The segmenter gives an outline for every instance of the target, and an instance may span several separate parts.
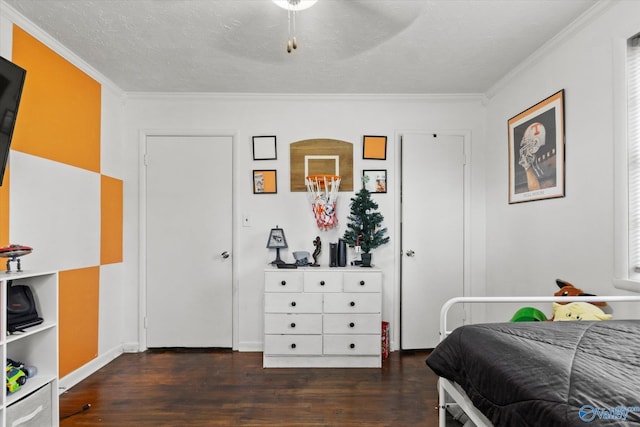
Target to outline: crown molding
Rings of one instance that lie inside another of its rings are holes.
[[[544,44],[494,84],[485,94],[488,101],[492,98],[519,75],[528,69],[541,58],[547,55],[593,20],[601,15],[607,9],[620,0],[600,0],[559,33]]]
[[[132,100],[157,99],[192,100],[196,99],[211,100],[240,100],[297,101],[334,101],[338,100],[359,101],[409,101],[422,102],[426,101],[435,102],[486,102],[486,95],[477,93],[459,94],[353,94],[299,93],[295,94],[283,93],[235,93],[209,92],[205,93],[193,92],[126,92],[127,98]]]

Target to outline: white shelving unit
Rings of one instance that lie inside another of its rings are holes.
[[[1,426],[8,426],[14,423],[21,426],[59,426],[58,380],[58,272],[39,272],[25,271],[13,273],[0,272],[0,308],[2,313],[0,329],[0,342],[2,357],[5,366],[8,358],[37,368],[37,375],[28,378],[26,383],[18,390],[10,394],[4,391],[0,400]],[[7,334],[7,287],[16,284],[29,285],[34,296],[39,316],[45,321],[41,324],[10,335]]]

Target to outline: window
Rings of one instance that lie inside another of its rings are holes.
[[[615,64],[624,64],[615,72],[614,79],[617,83],[613,93],[618,94],[615,104],[616,108],[615,115],[616,138],[615,169],[615,275],[614,284],[617,288],[640,292],[640,33],[628,39],[616,54]]]
[[[640,276],[640,156],[640,35],[636,35],[627,41],[627,145],[628,167],[628,218],[629,248],[628,260],[630,273],[629,277]]]

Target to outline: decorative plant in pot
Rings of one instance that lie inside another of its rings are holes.
[[[389,237],[385,236],[387,229],[381,225],[384,218],[382,214],[376,210],[379,208],[377,203],[371,199],[371,195],[364,185],[366,182],[364,177],[362,189],[351,200],[350,208],[351,208],[350,214],[347,218],[348,222],[347,229],[344,234],[343,239],[349,247],[356,248],[356,252],[361,251],[362,267],[371,267],[371,250],[389,242]]]

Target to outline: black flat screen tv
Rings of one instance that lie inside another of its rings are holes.
[[[25,70],[5,58],[0,57],[0,187],[2,184],[9,155],[10,147],[17,116],[26,74]]]

